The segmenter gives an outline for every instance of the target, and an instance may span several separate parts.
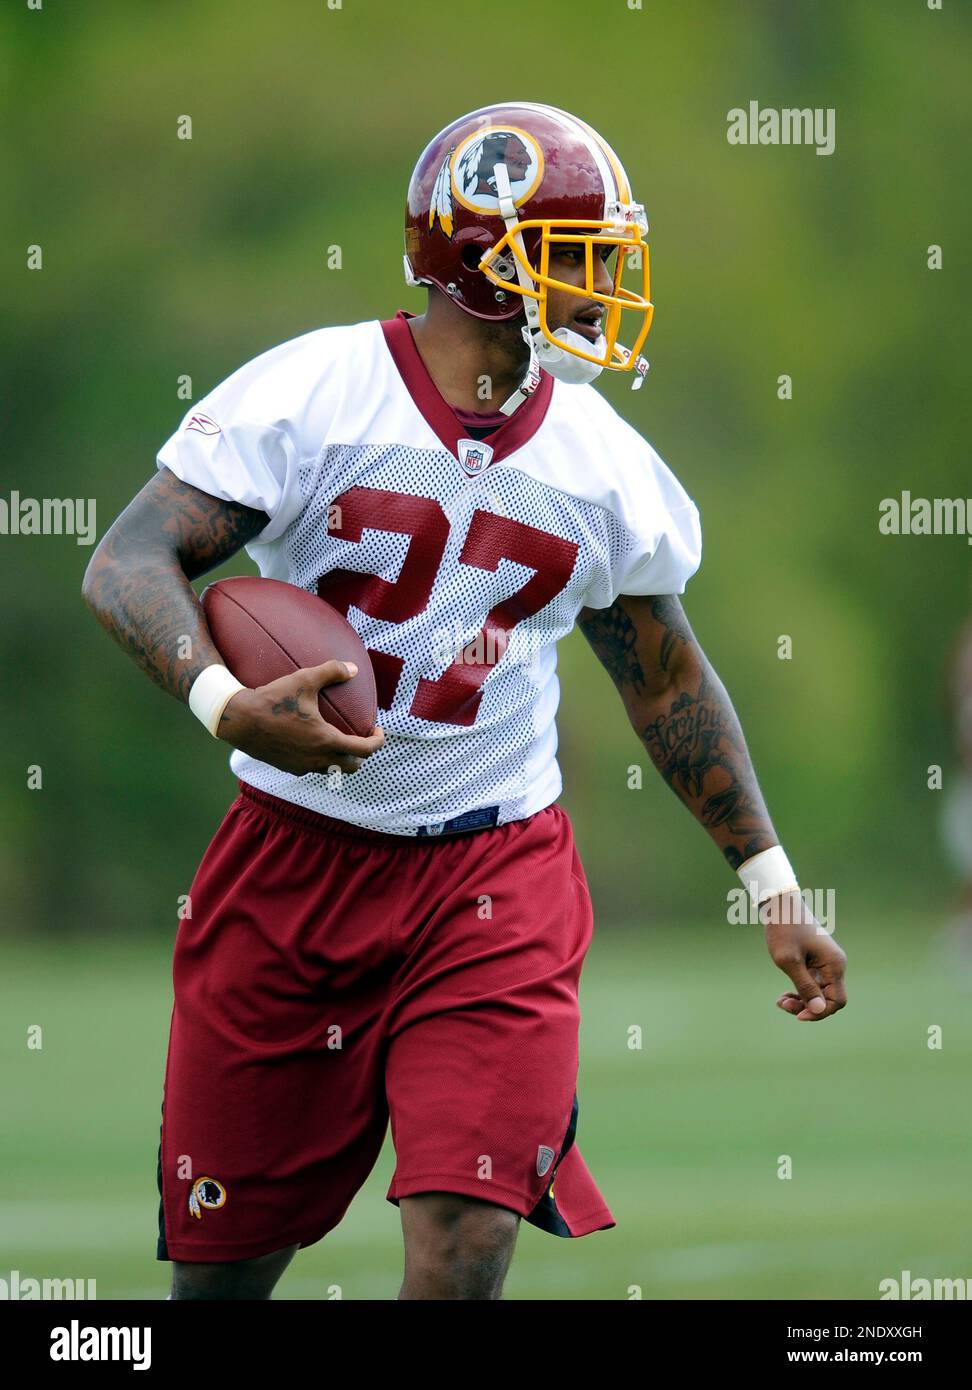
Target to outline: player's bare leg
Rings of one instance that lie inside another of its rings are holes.
[[[502,1296],[503,1283],[513,1254],[520,1218],[517,1213],[484,1201],[456,1194],[431,1192],[400,1199],[400,1206],[405,1252],[405,1272],[399,1300],[499,1300]]]
[[[172,1288],[169,1298],[173,1300],[269,1300],[277,1282],[299,1247],[294,1245],[268,1255],[245,1260],[219,1263],[173,1262]]]

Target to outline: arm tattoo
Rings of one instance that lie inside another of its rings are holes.
[[[751,764],[740,725],[723,687],[705,662],[696,692],[684,686],[666,711],[659,713],[638,731],[658,771],[720,845],[729,864],[736,869],[749,857],[777,843]]]
[[[635,646],[638,632],[622,606],[616,602],[608,609],[585,609],[578,619],[578,623],[595,653],[621,691],[628,686],[637,694],[645,689],[644,673]]]
[[[637,628],[620,600],[604,610],[584,609],[578,619],[578,623],[593,649],[624,697],[644,694],[647,688],[645,673],[636,645],[639,636]],[[692,642],[692,633],[679,602],[674,596],[659,596],[648,599],[651,615],[660,630],[660,647],[657,663],[661,672],[668,673],[677,660],[678,648]]]
[[[664,629],[659,658],[659,663],[662,670],[668,672],[676,655],[679,643],[686,645],[692,640],[692,634],[680,602],[673,596],[660,596],[651,598],[651,613],[655,620]]]
[[[725,690],[696,641],[677,595],[649,597],[620,597],[608,610],[583,609],[577,623],[619,689],[632,723],[659,772],[715,840],[732,867],[737,868],[754,853],[778,843],[752,767],[742,730]]]
[[[184,701],[197,674],[220,657],[210,637],[200,603],[189,582],[232,556],[269,523],[265,513],[234,503],[224,502],[182,482],[163,468],[142,490],[105,535],[91,559],[83,584],[84,598],[102,625],[158,686]]]

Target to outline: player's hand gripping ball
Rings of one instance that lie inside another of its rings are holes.
[[[230,672],[248,689],[229,701],[222,737],[244,751],[296,775],[338,767],[351,772],[384,741],[376,727],[377,705],[374,671],[362,640],[342,615],[327,602],[297,586],[271,579],[245,576],[221,580],[207,586],[201,598],[211,637]],[[320,719],[311,717],[313,689],[317,691]],[[358,669],[350,679],[343,667],[349,662]]]

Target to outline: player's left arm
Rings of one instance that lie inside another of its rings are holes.
[[[577,624],[613,679],[632,724],[659,772],[714,840],[733,869],[779,842],[762,796],[741,727],[726,690],[695,638],[677,595],[660,596],[621,596],[607,609],[582,609]],[[777,1006],[804,1021],[824,1019],[845,1006],[844,954],[796,893],[771,898],[762,911],[769,954],[780,969],[791,978],[795,992],[782,995]]]

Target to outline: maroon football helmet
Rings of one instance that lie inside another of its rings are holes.
[[[638,386],[648,365],[638,354],[652,321],[644,207],[633,202],[629,182],[617,155],[589,125],[555,108],[531,102],[490,106],[461,117],[435,136],[419,159],[409,184],[405,233],[405,271],[408,284],[433,285],[467,313],[484,320],[509,320],[526,310],[525,336],[537,355],[539,365],[565,380],[590,380],[603,368],[638,371]],[[552,287],[605,305],[602,335],[596,344],[564,328],[551,332],[547,322],[547,292]],[[583,244],[586,257],[585,285],[574,286],[549,275],[550,250],[557,243]],[[594,254],[602,254],[605,243],[618,249],[611,293],[594,290]],[[634,341],[629,349],[616,342],[624,312],[634,315]],[[625,269],[637,272],[637,291],[621,286]]]

